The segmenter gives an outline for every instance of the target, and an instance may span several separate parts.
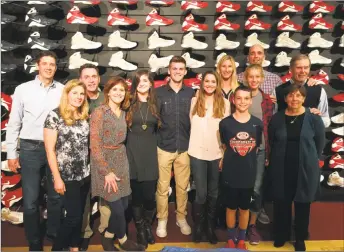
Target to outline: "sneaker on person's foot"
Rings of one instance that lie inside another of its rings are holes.
[[[187,219],[180,219],[182,220],[177,220],[176,224],[177,224],[178,227],[180,227],[181,233],[185,235],[190,235],[191,233],[191,228],[188,224],[186,220]]]
[[[247,248],[244,240],[239,240],[236,247],[237,249],[246,250],[247,250]]]
[[[256,225],[250,225],[248,228],[248,239],[250,244],[253,245],[258,245],[261,239],[261,237],[256,228]]]
[[[227,248],[236,248],[236,246],[235,242],[231,239],[230,238],[227,242],[226,246],[224,247]]]
[[[161,219],[158,220],[158,225],[156,231],[157,236],[161,238],[163,238],[167,236],[167,230],[166,228],[167,224],[167,220]]]
[[[258,221],[263,224],[269,224],[270,222],[270,220],[264,208],[262,208],[258,216]]]

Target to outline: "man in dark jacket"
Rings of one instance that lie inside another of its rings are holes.
[[[304,85],[307,91],[307,96],[305,100],[304,106],[310,108],[311,112],[315,114],[319,114],[324,122],[325,127],[328,127],[330,124],[328,104],[328,100],[326,92],[320,85],[308,85],[311,63],[308,55],[301,54],[293,57],[290,63],[290,70],[292,74],[291,80],[275,88],[274,96],[276,96],[277,102],[275,106],[275,111],[279,111],[284,110],[287,106],[285,99],[286,91],[291,84]]]

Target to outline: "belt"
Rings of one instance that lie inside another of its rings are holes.
[[[120,148],[124,145],[122,144],[118,144],[120,145],[107,146],[103,146],[103,148],[107,149],[111,149],[115,150]]]
[[[34,144],[44,144],[44,141],[40,140],[25,139],[21,139],[18,141],[23,142]]]

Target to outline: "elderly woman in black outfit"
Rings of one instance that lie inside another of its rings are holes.
[[[155,197],[156,187],[158,176],[157,143],[157,133],[159,121],[159,117],[157,111],[156,98],[153,86],[154,81],[147,70],[140,70],[134,76],[131,89],[131,104],[126,117],[128,128],[129,127],[126,145],[130,171],[130,183],[132,191],[132,204],[133,216],[137,232],[137,242],[147,248],[148,243],[155,244],[155,239],[151,229],[152,221],[156,206]]]
[[[310,204],[316,199],[320,184],[320,172],[318,164],[318,160],[323,150],[325,135],[323,122],[319,116],[311,113],[309,109],[303,106],[306,95],[306,89],[302,86],[292,84],[288,89],[285,95],[285,100],[288,106],[286,110],[276,113],[272,118],[269,127],[269,140],[271,148],[269,173],[272,183],[272,188],[274,204],[274,228],[275,234],[274,247],[282,247],[290,238],[292,207],[294,201],[295,215],[295,235],[296,241],[294,245],[296,251],[306,251],[305,242],[308,235]]]

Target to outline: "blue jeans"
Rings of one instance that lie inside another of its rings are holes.
[[[258,213],[260,210],[262,206],[263,189],[262,187],[264,179],[265,171],[265,148],[258,147],[257,160],[257,170],[255,183],[254,188],[254,193],[253,200],[251,203],[250,211],[254,213]]]
[[[196,203],[201,204],[205,204],[208,196],[212,198],[217,199],[218,195],[219,170],[219,159],[211,161],[207,161],[198,159],[190,156],[190,163],[192,171],[193,180],[195,181],[196,189]]]
[[[24,214],[24,226],[26,237],[29,243],[41,243],[40,224],[40,216],[39,199],[42,176],[47,175],[47,193],[48,197],[47,208],[48,213],[47,226],[47,233],[51,235],[56,235],[60,225],[61,217],[61,202],[59,194],[56,193],[52,179],[52,175],[50,169],[47,159],[43,141],[28,140],[22,139],[20,141],[20,147],[19,160],[21,167]]]

